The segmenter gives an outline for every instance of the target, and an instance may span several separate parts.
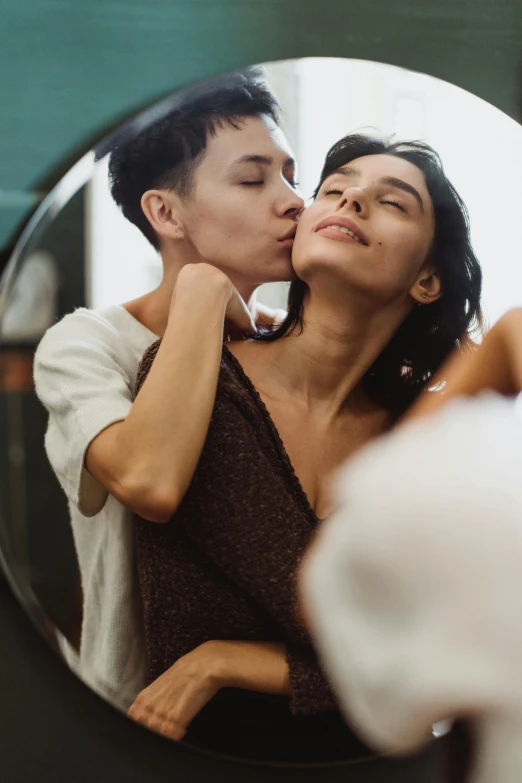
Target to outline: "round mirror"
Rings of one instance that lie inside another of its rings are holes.
[[[343,447],[327,448],[323,418],[299,412],[306,393],[284,382],[289,366],[298,378],[296,359],[276,351],[278,327],[288,311],[295,319],[280,340],[301,333],[299,286],[287,287],[296,276],[307,285],[317,323],[330,324],[324,351],[330,345],[334,321],[323,308],[349,313],[354,304],[338,297],[341,253],[360,253],[351,287],[389,304],[407,293],[411,307],[438,302],[437,268],[428,267],[441,219],[433,189],[413,153],[428,156],[445,187],[454,186],[452,208],[464,227],[469,213],[471,243],[466,252],[483,269],[482,308],[489,324],[522,299],[522,271],[513,254],[522,198],[512,174],[522,164],[521,126],[484,101],[437,79],[380,63],[324,57],[264,64],[261,76],[256,70],[219,77],[169,97],[114,132],[72,168],[34,215],[5,271],[0,288],[0,537],[3,566],[20,600],[64,661],[98,694],[154,730],[205,749],[261,761],[317,764],[361,760],[371,753],[341,719],[297,609],[293,578],[309,539],[328,511],[328,473],[350,455],[347,434],[364,421],[352,449],[389,428],[396,413],[371,396],[336,433]],[[263,339],[237,341],[252,316]],[[140,395],[158,413],[152,424],[135,404]],[[341,152],[322,176],[327,152],[342,138]],[[159,441],[168,445],[150,461],[142,457]],[[320,234],[334,251],[310,250]],[[176,422],[169,416],[176,393],[181,401]],[[384,246],[380,267],[365,259]],[[384,262],[397,264],[385,280],[379,279]],[[474,302],[478,302],[479,274],[474,266]],[[182,705],[176,715],[165,708],[165,700]],[[320,382],[311,393],[316,402],[324,392]]]

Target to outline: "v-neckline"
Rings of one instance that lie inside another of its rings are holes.
[[[225,344],[223,347],[223,352],[231,362],[257,407],[268,430],[274,444],[284,471],[288,478],[296,498],[314,528],[325,520],[318,517],[310,502],[291,461],[279,432],[267,407],[250,378],[246,373],[241,363]]]

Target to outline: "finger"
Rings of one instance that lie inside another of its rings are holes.
[[[162,730],[161,732],[163,736],[175,741],[181,741],[185,735],[187,730],[187,727],[176,721],[171,719],[165,719],[163,723]]]
[[[160,715],[153,711],[143,711],[131,708],[128,714],[133,720],[146,728],[167,738],[172,740],[179,741],[183,738],[186,732],[186,728],[173,717]]]
[[[281,325],[286,318],[287,314],[286,310],[279,308],[275,310],[274,319],[274,326],[278,326]]]

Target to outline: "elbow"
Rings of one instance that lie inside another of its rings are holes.
[[[151,498],[147,504],[142,504],[140,510],[136,512],[141,517],[147,521],[158,524],[164,524],[169,522],[176,510],[176,505],[167,503],[163,499],[157,498]]]
[[[160,524],[165,524],[172,518],[180,503],[180,499],[174,488],[165,491],[152,484],[146,485],[142,482],[134,482],[128,481],[122,490],[120,500],[131,511],[149,522]]]

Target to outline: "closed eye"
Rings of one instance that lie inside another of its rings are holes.
[[[386,200],[380,200],[380,203],[385,204],[391,204],[405,213],[407,213],[407,210],[400,202],[389,199],[384,199]]]
[[[329,195],[333,194],[342,195],[343,191],[339,189],[330,189],[325,192],[325,195]]]
[[[244,181],[240,184],[242,185],[247,186],[259,186],[264,184],[264,181]]]

